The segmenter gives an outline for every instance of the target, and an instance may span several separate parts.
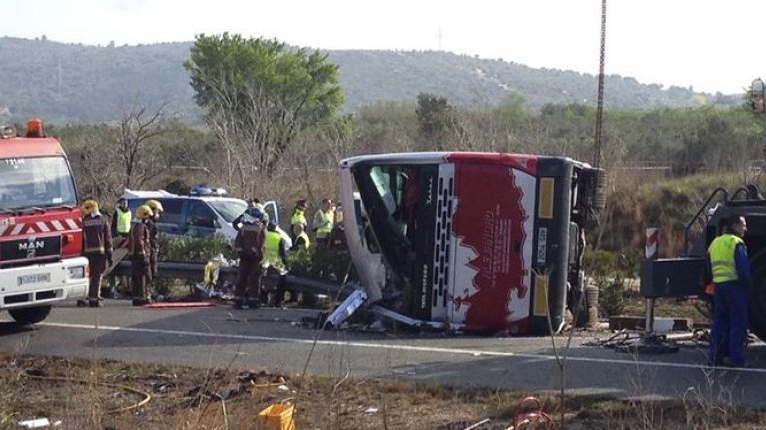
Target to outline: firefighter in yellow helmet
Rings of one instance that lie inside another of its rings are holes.
[[[150,278],[149,282],[153,283],[156,278],[158,271],[158,256],[159,252],[158,223],[161,212],[163,212],[163,208],[160,202],[154,199],[150,199],[145,204],[151,208],[153,215],[147,223],[148,236],[150,245],[149,268]]]
[[[142,306],[151,302],[151,298],[147,289],[146,281],[149,277],[149,268],[150,248],[147,224],[153,216],[151,208],[147,205],[142,205],[137,208],[136,213],[136,219],[130,231],[128,250],[128,254],[131,261],[131,270],[132,302],[134,306]]]
[[[88,300],[78,300],[78,306],[101,307],[101,286],[102,276],[108,266],[111,266],[113,246],[110,225],[108,219],[100,212],[98,203],[92,199],[88,199],[82,204],[83,220],[83,254],[89,261],[90,278],[89,283]]]

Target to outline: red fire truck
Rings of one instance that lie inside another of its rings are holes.
[[[53,304],[68,299],[79,299],[87,296],[88,274],[88,261],[82,254],[82,223],[75,184],[65,152],[57,140],[45,135],[42,120],[34,119],[28,122],[26,134],[20,138],[12,126],[2,126],[0,141],[0,310],[7,310],[16,322],[24,324],[37,323],[46,318]]]
[[[563,326],[565,309],[584,306],[582,256],[585,245],[585,229],[589,218],[605,204],[605,171],[564,157],[493,153],[438,152],[358,156],[342,160],[339,166],[344,208],[355,208],[355,216],[344,216],[344,228],[350,253],[362,285],[363,296],[359,301],[383,310],[383,315],[418,324],[427,323],[475,331],[503,331],[523,335],[537,335],[559,330]]]

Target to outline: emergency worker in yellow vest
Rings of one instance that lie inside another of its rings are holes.
[[[304,229],[308,227],[307,220],[305,215],[306,207],[306,200],[298,200],[291,216],[291,222],[290,220],[291,227],[290,231],[291,239],[295,240],[296,236],[294,226],[301,224]]]
[[[127,199],[123,198],[118,199],[114,213],[112,217],[111,230],[112,236],[114,239],[123,238],[127,238],[129,234],[132,222],[132,214],[129,208]]]
[[[264,258],[262,263],[263,275],[273,274],[278,277],[277,285],[274,298],[274,306],[280,306],[284,298],[285,289],[284,288],[285,276],[288,272],[287,267],[287,257],[286,259],[287,246],[286,241],[277,229],[276,223],[270,222],[267,227]],[[268,295],[262,295],[261,301],[268,300]]]
[[[89,282],[88,301],[78,300],[77,305],[81,306],[98,307],[102,306],[101,299],[101,286],[102,276],[107,267],[112,265],[112,254],[113,248],[111,231],[108,219],[100,212],[98,203],[92,199],[88,199],[82,204],[83,220],[83,254],[89,261],[90,278]]]
[[[163,207],[159,201],[150,198],[145,204],[151,208],[153,216],[150,219],[146,224],[147,228],[150,247],[149,264],[149,271],[150,277],[148,282],[153,284],[156,278],[158,271],[159,239],[159,232],[157,224],[159,221],[160,215],[163,211]]]
[[[315,234],[315,240],[318,245],[325,246],[328,244],[328,239],[334,227],[335,209],[333,202],[329,199],[323,199],[321,205],[320,209],[316,211],[312,224],[312,229]]]
[[[304,227],[300,224],[296,224],[294,227],[295,239],[293,240],[293,244],[289,251],[307,250],[310,246],[310,241],[308,235],[305,231]]]
[[[151,208],[145,204],[137,208],[136,213],[136,219],[130,231],[128,249],[128,254],[131,261],[131,274],[132,300],[133,306],[142,306],[151,302],[151,298],[148,291],[146,282],[149,277],[149,269],[150,245],[147,224],[153,216]]]
[[[744,351],[748,327],[748,303],[752,282],[747,248],[743,239],[747,228],[745,219],[741,216],[729,216],[722,221],[723,233],[712,241],[708,248],[709,268],[715,288],[713,320],[711,331],[709,358],[710,364],[716,366],[724,364],[724,359],[728,357],[728,363],[732,368],[745,366]]]
[[[239,257],[239,268],[237,284],[235,291],[234,308],[243,309],[250,307],[256,308],[260,305],[259,301],[261,285],[261,264],[264,254],[265,234],[262,219],[263,215],[261,211],[255,208],[250,208],[241,227],[238,231],[234,244]]]

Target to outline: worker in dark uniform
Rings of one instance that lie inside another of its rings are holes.
[[[248,212],[253,208],[257,209],[261,212],[262,216],[262,221],[265,227],[269,221],[268,213],[265,211],[265,207],[262,203],[259,198],[253,198],[248,201],[248,208],[241,214],[235,218],[232,222],[232,227],[238,231],[244,223],[244,219],[248,216]]]
[[[159,231],[157,225],[161,212],[163,212],[163,208],[160,202],[154,199],[150,199],[145,204],[151,208],[153,216],[146,223],[150,248],[149,263],[149,277],[148,281],[154,290],[155,284],[158,271],[159,239],[158,235]]]
[[[146,281],[149,277],[149,267],[150,247],[147,227],[146,224],[153,215],[151,208],[145,204],[137,208],[136,213],[136,222],[132,226],[129,238],[128,253],[131,263],[131,271],[132,303],[135,306],[142,306],[151,302],[151,298],[147,289]]]
[[[111,266],[113,246],[110,225],[108,219],[99,210],[98,203],[92,199],[88,199],[82,204],[83,220],[83,255],[88,258],[90,275],[88,297],[87,301],[78,299],[77,306],[102,307],[101,296],[101,286],[102,276],[108,266]]]
[[[262,221],[263,215],[261,211],[256,208],[250,208],[241,227],[238,231],[234,244],[239,256],[239,271],[235,295],[234,308],[243,309],[250,307],[259,307],[260,303],[261,263],[264,255],[265,237],[264,227]]]
[[[748,299],[751,290],[752,280],[747,249],[743,238],[747,228],[745,219],[741,216],[731,216],[723,220],[723,233],[712,241],[708,249],[710,271],[715,287],[713,321],[711,329],[709,360],[711,365],[722,365],[724,358],[728,357],[730,367],[741,367],[745,365],[744,351],[748,327]]]

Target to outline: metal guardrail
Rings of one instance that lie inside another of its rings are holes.
[[[332,281],[298,276],[287,274],[285,280],[287,289],[291,289],[306,293],[319,294],[325,294],[333,297],[337,296],[341,299],[346,297],[353,289]],[[204,275],[205,262],[159,261],[158,266],[158,277],[165,278],[186,279],[192,281],[202,282]],[[130,261],[120,261],[108,276],[130,276],[131,266]],[[221,267],[219,275],[222,279],[236,282],[238,267]]]

